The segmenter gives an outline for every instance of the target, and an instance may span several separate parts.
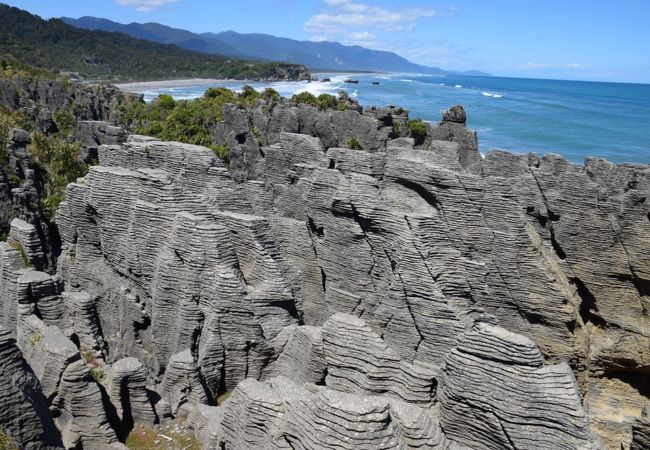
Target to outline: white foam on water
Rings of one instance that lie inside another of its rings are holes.
[[[502,98],[503,96],[503,95],[487,92],[482,92],[482,95],[485,96],[495,98]]]
[[[462,88],[463,86],[459,84],[458,84],[453,87],[457,88]]]
[[[400,79],[399,81],[410,83],[414,82],[414,80],[408,79]]]

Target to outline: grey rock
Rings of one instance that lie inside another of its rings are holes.
[[[338,391],[369,395],[382,395],[425,407],[433,402],[436,385],[436,370],[431,366],[421,363],[412,364],[402,360],[398,353],[392,349],[362,320],[354,316],[339,313],[332,316],[322,327],[323,345],[327,370],[326,385],[330,388]]]
[[[206,444],[210,449],[221,445],[229,449],[258,448],[262,449],[295,448],[306,449],[329,448],[356,449],[377,449],[422,447],[430,449],[445,448],[445,439],[440,430],[435,416],[420,408],[396,400],[343,393],[323,388],[318,389],[295,385],[285,378],[275,378],[263,383],[250,379],[241,382],[222,407],[225,411],[214,416],[207,426],[213,432]]]
[[[462,124],[466,124],[466,113],[462,105],[456,105],[442,112],[442,122],[450,122]]]
[[[17,244],[27,257],[27,262],[35,267],[39,270],[43,269],[45,265],[45,256],[42,249],[41,242],[36,229],[34,226],[20,219],[17,218],[13,220],[12,219],[8,242]]]
[[[7,435],[11,436],[15,443],[28,450],[62,448],[62,444],[60,436],[49,413],[47,402],[38,379],[24,360],[14,340],[6,329],[0,326],[0,405],[0,427]]]
[[[58,393],[51,406],[56,412],[55,422],[61,433],[64,445],[68,448],[74,448],[78,446],[92,448],[96,445],[105,445],[117,443],[117,436],[109,421],[106,413],[100,388],[93,378],[88,367],[84,361],[79,360],[68,365],[62,375]]]
[[[649,168],[641,165],[615,165],[595,158],[574,166],[557,155],[512,155],[496,150],[480,158],[474,133],[466,128],[460,109],[452,109],[442,123],[431,128],[423,146],[395,131],[389,122],[405,117],[392,110],[325,111],[282,103],[265,112],[260,104],[248,109],[226,108],[226,126],[211,132],[237,141],[241,167],[230,173],[209,149],[132,135],[124,143],[98,146],[100,165],[91,168],[87,176],[70,185],[56,218],[63,245],[58,270],[68,292],[51,291],[55,279],[22,268],[20,253],[0,243],[1,293],[6,296],[1,317],[20,337],[54,324],[111,363],[127,356],[137,358],[162,399],[156,406],[159,417],[188,415],[206,445],[236,448],[409,447],[489,448],[598,447],[595,432],[608,447],[627,445],[645,432],[637,415],[646,399],[643,381],[650,363],[648,310]],[[234,388],[231,398],[221,407],[198,406]],[[364,132],[363,150],[345,149],[345,139]]]
[[[12,130],[12,135],[11,139],[15,144],[20,145],[26,145],[30,143],[31,142],[31,138],[29,132],[25,131],[26,130],[16,128]]]
[[[449,151],[444,147],[438,150],[433,142],[438,141],[449,141],[457,143],[459,146],[456,152],[460,166],[469,172],[476,173],[480,172],[481,168],[481,156],[478,149],[478,141],[476,132],[467,129],[465,125],[466,119],[466,114],[462,106],[458,105],[443,112],[443,121],[430,128],[424,145],[431,148],[435,151],[446,153]]]
[[[587,448],[590,444],[587,417],[583,409],[576,389],[575,380],[568,365],[544,366],[543,357],[533,342],[526,338],[491,325],[479,324],[475,330],[465,334],[459,339],[457,348],[447,355],[441,379],[440,399],[441,407],[440,415],[441,425],[449,439],[472,448]]]
[[[78,121],[75,133],[75,140],[81,144],[81,158],[88,163],[95,163],[98,159],[98,147],[101,145],[112,145],[121,144],[127,139],[127,132],[121,127],[113,125],[107,122],[99,121]]]
[[[632,440],[630,446],[630,450],[641,450],[650,448],[650,400],[645,405],[641,416],[635,420],[632,429]]]
[[[85,351],[95,352],[97,351],[101,353],[105,348],[105,344],[101,330],[101,326],[96,307],[95,300],[85,291],[79,292],[62,292],[62,301],[65,307],[64,316],[64,329],[69,336],[74,336],[75,340],[79,342],[79,347]]]
[[[278,376],[286,376],[296,383],[300,384],[305,383],[324,384],[327,367],[324,351],[321,328],[311,326],[297,326],[293,325],[284,328],[273,341],[276,358],[268,367],[264,378],[272,378]]]
[[[51,402],[57,394],[59,390],[63,374],[70,364],[80,360],[81,357],[75,345],[67,338],[63,334],[59,328],[51,326],[35,330],[31,334],[23,350],[27,361],[40,381],[42,386],[43,392],[47,399]]]
[[[172,414],[176,415],[181,407],[188,403],[190,405],[198,403],[207,404],[210,400],[204,381],[194,358],[189,349],[172,356],[170,360],[165,372],[160,388],[161,395],[168,401],[171,407]]]
[[[146,390],[147,371],[140,361],[132,357],[126,357],[112,364],[107,374],[107,391],[112,403],[121,422],[121,429],[125,431],[131,429],[134,425],[151,426],[158,420]]]

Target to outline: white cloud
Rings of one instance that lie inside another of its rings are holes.
[[[359,28],[377,27],[390,32],[400,32],[412,30],[419,21],[426,18],[431,18],[441,14],[437,11],[432,9],[418,8],[389,9],[370,5],[350,0],[324,0],[324,3],[331,7],[329,11],[314,15],[308,19],[304,26],[305,31],[323,34],[334,35],[358,33]]]
[[[135,7],[137,11],[144,12],[151,12],[159,7],[169,3],[174,3],[180,0],[116,0],[117,3],[121,5]]]
[[[519,67],[523,70],[548,69],[582,69],[590,67],[584,64],[572,63],[561,64],[551,63],[532,63],[530,62]]]
[[[366,31],[366,32],[353,33],[350,35],[351,39],[356,40],[370,40],[375,39],[375,35],[371,33]]]

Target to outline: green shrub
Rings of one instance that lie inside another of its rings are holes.
[[[413,136],[417,138],[419,137],[424,138],[427,134],[427,124],[421,119],[417,119],[408,121],[408,126],[409,130]]]
[[[338,99],[334,96],[330,94],[324,93],[319,95],[317,99],[319,108],[324,110],[328,109],[332,109],[337,107]]]
[[[29,346],[32,348],[34,348],[41,340],[43,336],[40,332],[36,332],[31,335],[29,341]]]
[[[106,375],[104,370],[98,367],[93,367],[90,369],[90,373],[92,377],[97,383],[101,383],[104,379]]]
[[[275,90],[272,88],[269,87],[265,88],[261,95],[263,97],[262,98],[276,102],[280,99],[280,94]]]
[[[168,94],[160,94],[157,99],[158,104],[162,109],[167,110],[173,109],[176,105],[176,102],[172,96]]]
[[[305,104],[317,107],[319,106],[319,102],[317,97],[310,93],[305,91],[298,94],[296,94],[292,97],[291,101],[296,104]]]
[[[22,114],[9,111],[0,108],[0,167],[14,184],[19,184],[21,180],[18,177],[11,166],[10,161],[10,155],[7,147],[9,146],[11,138],[11,133],[14,127],[21,126],[25,120]]]
[[[77,125],[77,121],[74,115],[69,109],[63,108],[53,114],[53,118],[56,124],[59,131],[62,135],[71,136],[74,132]]]
[[[254,105],[257,101],[257,100],[262,98],[261,94],[252,87],[248,85],[244,85],[242,92],[239,96],[239,99],[244,103],[250,105]]]
[[[393,122],[392,127],[392,132],[394,137],[399,137],[401,131],[399,123],[395,122]]]
[[[0,450],[18,450],[19,447],[17,446],[11,436],[8,435],[4,430],[0,430]]]
[[[222,87],[209,87],[204,94],[204,98],[213,99],[219,99],[226,103],[236,103],[237,98],[235,92],[229,89]]]
[[[350,138],[346,143],[346,145],[348,149],[357,150],[362,150],[362,147],[360,142],[355,138]]]
[[[217,157],[218,157],[223,160],[227,161],[229,158],[229,147],[224,144],[222,145],[211,146],[211,148]]]
[[[43,191],[41,201],[41,206],[47,218],[52,220],[60,202],[65,199],[65,190],[68,184],[83,176],[87,173],[88,167],[79,157],[80,148],[78,144],[71,143],[60,137],[56,136],[48,137],[40,133],[33,133],[32,142],[28,147],[28,152],[41,170],[43,179]]]

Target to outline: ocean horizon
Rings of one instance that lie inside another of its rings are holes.
[[[462,104],[467,111],[469,128],[477,131],[480,151],[483,155],[493,148],[516,153],[557,153],[573,163],[582,164],[586,157],[600,157],[616,163],[650,163],[650,84],[560,80],[456,75],[431,75],[396,73],[343,73],[317,72],[319,80],[330,78],[329,82],[254,82],[209,80],[185,81],[176,85],[171,81],[140,84],[146,101],[150,101],[160,94],[169,94],[178,99],[190,99],[200,97],[209,86],[222,86],[239,91],[246,83],[257,89],[271,87],[287,98],[303,90],[318,95],[322,93],[336,94],[344,90],[364,107],[394,105],[409,110],[411,118],[420,118],[434,124],[440,120],[442,110],[456,104]],[[345,83],[346,79],[358,80],[357,84]]]

